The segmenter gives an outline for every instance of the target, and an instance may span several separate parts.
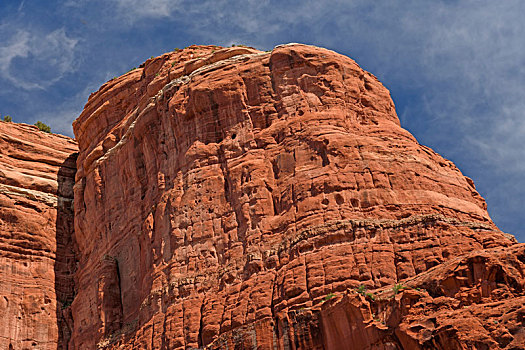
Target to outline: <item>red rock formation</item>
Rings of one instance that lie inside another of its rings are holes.
[[[210,46],[194,46],[146,61],[143,66],[105,84],[97,93],[91,95],[83,113],[73,124],[80,150],[75,188],[75,233],[79,249],[79,264],[75,279],[78,292],[71,307],[75,327],[69,345],[75,349],[158,349],[209,348],[314,349],[360,346],[381,349],[437,347],[457,348],[521,346],[523,313],[515,307],[523,296],[523,259],[506,259],[511,251],[521,254],[524,248],[494,226],[473,183],[450,162],[418,142],[400,126],[390,95],[377,79],[348,58],[328,50],[297,44],[280,46],[268,53],[241,47],[226,49]],[[379,296],[373,303],[355,294],[341,295],[361,284]],[[398,282],[427,291],[404,290],[389,299],[388,291]],[[465,316],[478,319],[474,333],[466,328]],[[504,295],[503,304],[490,304]]]
[[[0,122],[0,310],[0,349],[60,349],[66,347],[71,323],[68,306],[74,297],[72,274],[75,264],[72,241],[73,219],[73,188],[77,145],[73,140],[65,136],[49,134],[39,131],[36,127],[22,124]]]
[[[321,308],[319,317],[323,326],[323,338],[328,348],[332,348],[341,341],[355,344],[356,348],[363,349],[390,348],[400,349],[523,349],[525,342],[525,279],[524,275],[525,245],[520,244],[510,247],[478,250],[450,260],[414,277],[405,280],[395,288],[382,288],[364,297],[355,292],[346,294],[341,300]]]

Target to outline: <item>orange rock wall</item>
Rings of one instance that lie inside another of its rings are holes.
[[[75,261],[72,238],[73,230],[73,190],[77,145],[73,140],[67,137],[40,132],[36,127],[22,124],[0,122],[0,316],[0,349],[61,349],[66,347],[72,325],[68,306],[74,298],[73,272]]]
[[[330,298],[362,284],[372,291],[390,287],[467,253],[482,249],[511,246],[516,242],[493,224],[475,187],[452,163],[416,141],[410,133],[400,127],[389,92],[373,75],[362,70],[353,60],[329,50],[299,44],[279,46],[269,53],[246,48],[191,47],[146,61],[143,66],[109,82],[91,96],[83,112],[73,125],[79,145],[75,191],[75,233],[79,250],[76,279],[77,294],[71,307],[74,323],[70,347],[76,349],[107,348],[133,349],[233,348],[332,348],[341,341],[325,325],[344,326],[345,308],[334,310],[335,319],[318,310]],[[366,309],[356,302],[351,315]],[[353,335],[349,339],[363,339],[363,335]]]
[[[475,251],[448,261],[414,277],[404,280],[401,288],[396,292],[391,288],[381,288],[373,292],[374,298],[364,297],[353,291],[337,298],[315,310],[322,325],[325,348],[332,349],[340,348],[337,344],[350,344],[356,348],[365,349],[525,349],[525,280],[524,276],[525,258],[525,244],[518,244],[510,247],[501,247]]]
[[[282,45],[267,53],[244,47],[193,46],[149,60],[139,68],[109,82],[90,97],[83,113],[73,125],[79,144],[66,137],[39,132],[35,126],[0,122],[0,315],[0,349],[189,349],[194,348],[225,349],[524,349],[525,339],[525,247],[494,226],[475,187],[453,164],[419,143],[400,126],[389,93],[373,75],[362,70],[354,61],[335,52],[306,45]]]

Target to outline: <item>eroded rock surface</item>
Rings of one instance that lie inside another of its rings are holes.
[[[397,288],[381,288],[371,293],[363,293],[349,292],[341,298],[312,311],[322,320],[325,344],[330,348],[341,341],[354,344],[358,349],[523,349],[525,342],[525,280],[523,270],[525,259],[525,244],[518,244],[511,247],[478,250],[450,260],[416,276],[402,281]]]
[[[401,127],[388,91],[373,75],[362,70],[353,60],[329,50],[298,44],[280,46],[268,53],[242,47],[194,46],[149,60],[139,68],[109,82],[92,95],[73,128],[80,147],[75,188],[75,232],[79,250],[76,286],[78,293],[71,307],[74,323],[70,348],[176,349],[209,347],[219,349],[310,349],[335,348],[351,340],[366,347],[388,349],[408,347],[460,348],[465,335],[492,348],[518,346],[522,334],[511,330],[524,322],[522,312],[515,309],[508,320],[499,317],[484,340],[469,332],[458,320],[476,316],[479,333],[490,324],[489,312],[500,313],[518,304],[523,296],[523,261],[518,259],[512,272],[494,259],[479,276],[470,262],[492,253],[503,257],[522,249],[511,236],[501,232],[490,219],[485,204],[472,183],[449,161],[419,143]],[[390,299],[384,295],[382,317],[364,297],[347,292],[362,285],[379,295],[401,281],[417,281],[427,292],[403,291]],[[503,304],[489,304],[501,295]],[[461,275],[454,264],[467,272]]]
[[[73,274],[75,263],[73,243],[73,190],[77,145],[71,138],[45,133],[30,125],[0,122],[0,316],[0,349],[66,349],[72,322],[68,307],[74,296]]]

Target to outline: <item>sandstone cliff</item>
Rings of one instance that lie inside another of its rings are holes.
[[[388,91],[373,75],[362,70],[353,60],[329,50],[291,43],[265,53],[248,47],[193,46],[148,60],[139,68],[109,82],[92,95],[73,127],[79,144],[69,138],[40,132],[34,126],[0,122],[0,282],[0,348],[11,349],[426,349],[525,349],[525,246],[495,227],[473,183],[450,162],[419,143],[401,127]]]
[[[139,68],[109,82],[90,97],[84,111],[73,125],[79,148],[74,194],[78,268],[75,277],[76,296],[71,306],[73,328],[69,346],[74,349],[176,349],[209,347],[216,349],[317,349],[354,348],[387,349],[416,348],[466,349],[483,348],[524,348],[524,247],[494,226],[473,183],[450,162],[419,143],[401,127],[388,91],[373,75],[362,70],[353,60],[328,50],[296,44],[280,46],[268,53],[242,47],[195,46],[148,60]]]
[[[0,349],[49,349],[66,348],[72,324],[68,306],[72,301],[74,296],[73,272],[75,265],[73,245],[73,190],[77,145],[71,138],[45,133],[30,125],[0,122],[0,316]]]

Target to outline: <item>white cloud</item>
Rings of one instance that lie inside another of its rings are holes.
[[[17,11],[19,12],[22,11],[23,8],[25,4],[25,0],[22,0],[19,6]]]
[[[132,25],[137,21],[151,19],[170,19],[188,26],[193,33],[201,33],[211,39],[227,42],[230,38],[221,37],[230,27],[231,31],[227,34],[232,34],[236,32],[245,34],[249,33],[270,35],[284,29],[288,25],[292,25],[311,20],[330,10],[334,6],[342,1],[323,1],[307,0],[284,2],[278,2],[267,0],[157,0],[148,1],[132,0],[110,0],[116,9],[115,15]]]
[[[19,31],[14,35],[6,46],[0,47],[0,71],[3,77],[8,79],[20,87],[28,89],[40,87],[36,84],[32,83],[18,82],[15,78],[11,76],[9,72],[12,60],[18,57],[24,58],[28,56],[30,50],[29,47],[29,33],[23,31]]]
[[[70,38],[66,35],[64,28],[49,33],[45,35],[31,32],[27,30],[19,30],[12,34],[3,46],[0,46],[0,75],[16,86],[25,90],[38,89],[45,89],[60,80],[65,74],[74,70],[75,50],[78,40]]]
[[[123,17],[133,22],[133,21],[144,18],[157,18],[170,17],[172,13],[179,7],[182,1],[174,0],[152,0],[148,1],[134,0],[113,0],[116,4],[118,13]]]
[[[448,82],[448,89],[427,91],[431,106],[447,115],[450,122],[459,127],[464,136],[463,143],[468,148],[470,153],[486,163],[504,167],[506,171],[523,171],[525,166],[525,148],[521,145],[525,137],[525,73],[523,66],[525,62],[525,48],[522,44],[525,36],[525,28],[516,2],[510,1],[502,3],[496,2],[480,6],[476,3],[468,2],[455,8],[439,23],[426,23],[432,27],[427,43],[422,49],[423,75],[431,82]],[[525,178],[521,185],[525,187]]]

